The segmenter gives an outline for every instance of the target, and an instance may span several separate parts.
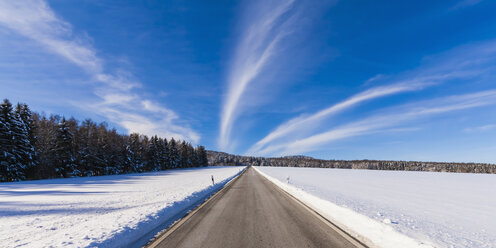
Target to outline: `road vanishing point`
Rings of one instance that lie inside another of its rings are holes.
[[[175,225],[170,228],[148,245],[148,247],[158,248],[167,247],[190,248],[200,247],[204,248],[235,247],[279,247],[283,248],[324,247],[366,247],[299,202],[258,173],[255,169],[248,167],[246,171],[231,183]]]

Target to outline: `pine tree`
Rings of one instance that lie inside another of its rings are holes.
[[[17,154],[16,152],[13,132],[12,130],[15,123],[13,112],[12,105],[8,99],[4,99],[4,102],[0,106],[0,181],[18,181],[23,177],[22,172],[18,166]]]
[[[127,152],[130,168],[130,172],[143,172],[144,170],[144,166],[143,159],[144,149],[142,144],[140,141],[140,135],[136,133],[134,133],[129,135],[128,149],[127,147],[128,153]]]
[[[161,139],[161,144],[160,142],[161,148],[160,146],[161,154],[161,160],[162,170],[165,170],[170,168],[170,161],[168,155],[169,157],[170,150],[169,152],[169,147],[167,139],[163,138],[165,139]]]
[[[88,119],[87,119],[81,123],[78,132],[78,136],[80,140],[79,148],[77,154],[79,167],[82,175],[87,176],[92,176],[97,175],[98,165],[100,161],[98,157],[96,156],[98,147],[97,146],[98,139],[97,132],[97,128],[95,123]]]
[[[109,149],[109,154],[107,155],[110,161],[109,167],[110,165],[113,169],[110,172],[113,174],[120,174],[124,173],[124,157],[121,155],[126,152],[125,151],[126,147],[126,143],[123,136],[119,135],[115,129],[111,129],[107,134],[107,142],[110,144]]]
[[[78,176],[80,173],[76,167],[72,146],[73,134],[70,132],[68,124],[65,118],[62,118],[62,120],[59,124],[57,133],[54,153],[55,159],[55,169],[58,177],[67,177]]]
[[[123,173],[129,173],[134,172],[133,169],[134,166],[133,159],[135,155],[131,148],[129,144],[129,139],[126,143],[126,146],[123,154],[122,155],[124,158],[122,166],[123,170]]]
[[[28,170],[31,178],[31,176],[36,165],[35,156],[33,126],[31,117],[31,113],[29,109],[26,104],[17,104],[15,112],[15,124],[13,127],[13,132],[15,144],[17,152],[19,168],[20,166],[27,174]]]
[[[206,151],[204,147],[205,146],[198,146],[197,151],[198,156],[199,166],[208,166],[208,159]]]
[[[199,157],[197,151],[197,149],[195,148],[190,144],[189,143],[188,147],[190,159],[190,166],[193,167],[199,167]]]
[[[183,141],[182,142],[179,147],[180,161],[180,167],[182,168],[186,168],[191,167],[191,158],[190,154],[191,154],[188,146],[190,145]]]
[[[176,168],[180,167],[180,154],[178,148],[178,146],[174,138],[171,138],[170,142],[169,140],[169,155],[168,153],[170,168]]]
[[[158,154],[158,137],[156,136],[152,136],[149,141],[147,149],[146,158],[146,170],[149,171],[157,171],[161,168],[160,167],[158,160],[159,155]]]

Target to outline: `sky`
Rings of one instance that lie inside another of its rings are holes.
[[[28,104],[34,111],[107,123],[123,134],[135,132],[185,140],[208,149],[253,156],[271,156],[305,155],[325,159],[363,159],[476,162],[496,163],[496,2],[487,0],[426,1],[394,1],[294,0],[190,1],[22,0],[18,1],[0,0],[0,97]]]

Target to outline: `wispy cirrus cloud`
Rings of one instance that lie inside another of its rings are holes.
[[[282,124],[255,144],[248,150],[247,154],[258,154],[263,147],[272,142],[278,139],[299,131],[303,129],[315,126],[324,120],[336,114],[366,101],[378,98],[409,91],[419,90],[431,84],[430,81],[423,81],[419,82],[405,82],[386,86],[376,87],[357,94],[341,102],[319,111],[309,116],[296,117]]]
[[[285,155],[298,154],[319,149],[323,146],[337,140],[380,132],[395,131],[397,125],[402,124],[406,122],[440,114],[496,104],[496,90],[487,90],[468,94],[451,96],[423,102],[419,102],[398,107],[381,114],[374,115],[370,117],[335,128],[301,139],[268,147],[259,152],[262,154]]]
[[[130,132],[138,132],[150,135],[170,136],[194,142],[198,142],[200,138],[198,134],[183,124],[177,123],[179,119],[174,111],[160,106],[134,91],[143,85],[129,72],[121,69],[111,73],[105,67],[105,60],[95,51],[88,38],[82,35],[76,35],[73,31],[71,24],[58,17],[46,2],[42,0],[11,1],[0,0],[0,24],[16,32],[41,44],[48,50],[82,69],[90,76],[92,81],[97,83],[94,89],[95,96],[99,97],[101,101],[94,103],[79,103],[125,128]]]
[[[295,4],[295,0],[278,0],[274,1],[258,1],[252,2],[252,7],[245,13],[248,17],[243,24],[241,38],[234,52],[233,63],[228,76],[228,88],[223,103],[220,121],[219,147],[224,150],[229,150],[232,128],[235,121],[241,114],[248,87],[254,83],[258,76],[269,68],[272,63],[277,59],[281,42],[294,31],[291,24],[295,22],[297,17],[294,13]]]
[[[472,127],[464,129],[465,132],[470,132],[468,133],[477,132],[483,132],[496,129],[496,124],[489,124],[480,126],[474,127]]]
[[[456,10],[458,9],[467,7],[472,6],[479,4],[483,0],[462,0],[458,2],[450,9],[452,10]]]
[[[322,123],[329,118],[346,110],[368,101],[396,94],[412,91],[419,91],[431,86],[449,82],[454,80],[467,79],[472,80],[492,74],[496,60],[496,40],[486,42],[462,46],[436,56],[426,57],[426,65],[422,66],[415,70],[401,73],[392,79],[388,79],[385,75],[376,76],[371,79],[366,81],[366,85],[373,83],[379,83],[386,80],[393,81],[386,85],[374,87],[354,95],[336,104],[332,105],[313,114],[305,114],[287,121],[277,127],[263,138],[254,144],[246,153],[249,155],[272,155],[283,147],[292,147],[306,140],[302,135],[309,137],[308,133],[315,133],[318,128],[322,129]],[[364,127],[351,126],[346,128],[330,131],[331,133],[327,135],[317,136],[311,136],[313,141],[317,140],[321,137],[333,137],[336,139],[348,138],[350,133],[355,132],[359,134]],[[291,149],[287,151],[296,151],[296,149]]]

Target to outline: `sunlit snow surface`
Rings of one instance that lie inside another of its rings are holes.
[[[183,212],[197,202],[220,188],[245,167],[209,167],[203,168],[170,170],[161,172],[110,176],[31,181],[14,183],[0,183],[0,247],[113,247],[126,246],[134,242],[164,222],[172,222],[178,213]],[[211,175],[215,178],[216,185],[212,186]]]
[[[293,186],[309,194],[366,216],[373,220],[380,225],[387,225],[397,231],[415,239],[443,247],[496,247],[496,175],[480,174],[421,172],[393,171],[361,170],[315,168],[256,167],[263,173],[278,180],[281,186],[287,185],[287,180],[289,176],[289,186]],[[365,221],[356,225],[357,229],[366,229]],[[349,218],[343,214],[337,216],[345,221]],[[381,238],[379,233],[375,230],[375,235]],[[383,239],[388,239],[387,235]]]

